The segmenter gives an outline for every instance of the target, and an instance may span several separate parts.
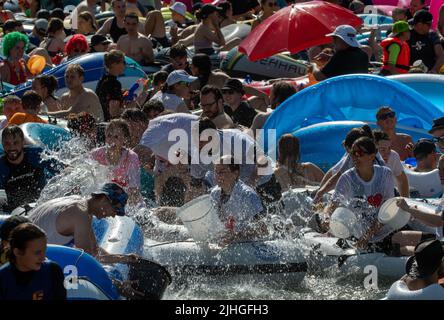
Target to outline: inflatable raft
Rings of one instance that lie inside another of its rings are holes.
[[[144,250],[144,257],[164,266],[177,278],[185,281],[191,276],[198,276],[203,275],[213,277],[217,279],[229,279],[235,281],[253,281],[262,282],[282,288],[282,286],[297,287],[303,279],[307,270],[307,264],[298,242],[280,240],[276,241],[254,241],[233,243],[224,248],[214,244],[197,243],[193,241],[165,242],[147,241]]]
[[[307,63],[302,61],[293,59],[285,55],[281,54],[276,55],[260,60],[254,62],[250,61],[246,55],[239,52],[237,48],[233,48],[222,58],[221,65],[221,69],[226,72],[232,77],[244,78],[249,74],[253,80],[258,80],[280,78],[293,78],[307,75],[308,67]]]
[[[76,63],[81,65],[85,71],[83,86],[92,90],[95,91],[98,82],[105,73],[104,60],[104,53],[90,53],[90,54],[78,57],[53,68],[44,73],[45,74],[55,76],[58,82],[58,89],[55,93],[55,95],[59,96],[68,90],[65,85],[64,73],[69,64]],[[134,60],[128,57],[125,57],[126,67],[123,75],[119,76],[118,79],[121,83],[123,89],[129,89],[138,79],[147,77],[141,66],[137,64]],[[11,93],[20,96],[26,91],[31,89],[32,80],[28,80],[28,81],[15,87]]]

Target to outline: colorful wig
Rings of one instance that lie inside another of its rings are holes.
[[[83,52],[85,53],[89,51],[89,47],[88,42],[85,36],[81,34],[74,34],[69,40],[66,44],[65,47],[65,51],[68,56],[72,54],[75,49],[79,49]]]
[[[10,50],[19,42],[23,42],[25,45],[24,49],[27,50],[29,44],[29,40],[28,37],[20,32],[15,31],[10,33],[9,33],[3,37],[2,48],[3,46],[3,54],[5,57],[9,57]]]

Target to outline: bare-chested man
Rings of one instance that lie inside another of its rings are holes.
[[[115,15],[115,16],[110,18],[106,20],[102,27],[97,31],[97,34],[105,35],[109,34],[112,39],[114,43],[117,43],[119,39],[122,35],[126,35],[127,33],[125,26],[124,20],[126,12],[127,4],[125,0],[112,0],[111,3],[112,9]],[[139,33],[144,33],[144,24],[139,22],[138,27]]]
[[[137,15],[133,14],[127,14],[124,20],[126,29],[128,34],[120,37],[117,43],[117,49],[122,51],[129,57],[133,59],[137,62],[143,66],[152,63],[154,60],[154,55],[153,48],[151,40],[142,34],[138,32],[139,19]]]
[[[103,111],[99,99],[94,91],[83,87],[84,75],[84,69],[78,64],[70,64],[65,71],[65,82],[66,86],[70,91],[65,93],[60,97],[60,104],[64,110],[48,113],[48,115],[56,117],[65,117],[72,113],[77,114],[81,112],[86,112],[92,115],[96,120],[100,122],[104,121]]]
[[[392,145],[392,149],[398,153],[401,161],[413,156],[412,149],[413,145],[412,136],[405,134],[396,133],[396,125],[397,121],[396,114],[390,107],[384,106],[378,110],[376,116],[377,120],[377,124],[389,137],[391,141]]]

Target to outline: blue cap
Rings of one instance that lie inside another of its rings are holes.
[[[91,194],[94,195],[106,195],[111,202],[113,207],[116,211],[117,215],[121,216],[125,216],[125,206],[127,202],[128,198],[127,194],[118,184],[114,183],[105,183],[96,191]]]

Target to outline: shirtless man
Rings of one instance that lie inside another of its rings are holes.
[[[390,107],[384,106],[377,111],[376,116],[377,120],[377,124],[381,129],[381,130],[387,133],[392,143],[392,149],[398,153],[401,161],[404,161],[405,159],[413,156],[412,151],[413,144],[412,137],[406,134],[396,133],[396,122],[397,124],[396,114]]]
[[[60,98],[61,105],[64,110],[53,112],[49,112],[48,115],[56,117],[65,117],[72,113],[77,114],[84,111],[90,114],[99,122],[104,121],[103,111],[98,97],[92,90],[83,87],[84,75],[84,69],[78,64],[70,64],[65,71],[65,80],[66,86],[69,90],[69,92],[64,93]]]
[[[134,14],[127,14],[124,20],[126,29],[128,34],[120,37],[117,43],[117,49],[123,51],[126,55],[130,57],[143,66],[144,65],[148,65],[154,61],[154,55],[152,43],[147,37],[138,32],[139,17]]]
[[[97,241],[92,226],[93,215],[98,219],[102,219],[108,217],[121,216],[125,216],[125,207],[128,196],[122,188],[114,183],[106,183],[100,189],[93,193],[86,199],[80,196],[71,196],[54,199],[40,205],[30,211],[29,216],[30,221],[43,229],[47,234],[49,244],[53,244],[71,246],[81,249],[94,256],[101,262],[106,263],[124,263],[131,262],[134,257],[126,255],[115,255],[109,254],[98,246]]]
[[[111,5],[115,16],[110,18],[105,21],[102,27],[98,30],[96,34],[107,35],[108,33],[111,37],[114,43],[117,43],[120,37],[127,34],[124,21],[127,5],[125,0],[112,0]],[[138,28],[140,33],[144,33],[144,24],[139,23]]]

